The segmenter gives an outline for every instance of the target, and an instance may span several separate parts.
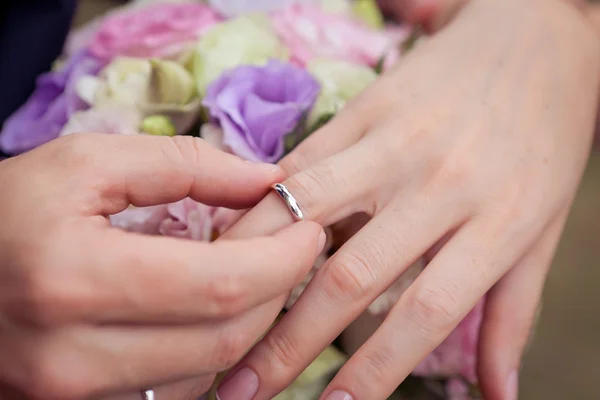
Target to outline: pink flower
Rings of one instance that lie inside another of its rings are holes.
[[[196,40],[208,29],[220,21],[219,16],[208,6],[200,3],[180,2],[168,2],[137,9],[128,10],[111,16],[106,19],[90,43],[90,50],[96,56],[104,60],[109,60],[117,56],[125,56],[142,58],[163,57],[175,57]]]
[[[375,30],[342,14],[327,13],[320,7],[308,4],[295,4],[272,13],[273,24],[278,34],[291,51],[293,61],[301,66],[305,66],[312,59],[322,57],[333,58],[366,65],[374,66],[407,36],[409,31],[403,28],[399,29]]]
[[[434,350],[413,372],[414,375],[430,377],[451,377],[462,376],[470,382],[475,383],[477,379],[476,372],[477,351],[479,331],[483,315],[484,305],[483,299],[467,316],[436,350]]]
[[[223,208],[213,207],[197,202],[189,198],[170,204],[142,208],[130,207],[122,212],[110,217],[112,225],[133,232],[154,235],[161,235],[181,238],[202,241],[212,241],[216,235],[221,234],[237,215],[235,211]]]
[[[153,235],[159,234],[159,229],[162,222],[169,217],[167,207],[166,205],[158,205],[160,206],[144,207],[139,208],[132,206],[118,214],[110,216],[110,221],[113,226],[132,232]]]

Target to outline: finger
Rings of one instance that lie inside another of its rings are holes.
[[[24,390],[33,398],[58,398],[79,399],[109,396],[116,393],[132,393],[144,388],[157,388],[172,386],[173,382],[192,381],[199,376],[207,376],[230,368],[268,328],[273,320],[259,316],[270,308],[268,303],[254,309],[258,314],[246,313],[226,322],[218,322],[196,325],[183,325],[168,327],[138,326],[104,326],[74,325],[50,331],[29,329],[21,329],[18,335],[6,338],[4,332],[0,332],[0,341],[3,345],[2,379]],[[178,384],[169,390],[182,390]]]
[[[375,217],[358,233],[345,244],[317,273],[293,307],[282,319],[233,371],[218,391],[221,400],[270,399],[292,382],[321,352],[422,254],[463,217],[459,214],[446,211],[461,209],[451,206],[443,210],[434,205],[432,199],[423,192],[406,197],[401,204],[391,205]],[[257,392],[250,392],[251,388],[238,384],[237,373],[252,371],[258,378],[260,384]],[[401,225],[393,221],[402,221]],[[447,199],[452,205],[452,198]]]
[[[313,202],[319,202],[319,210],[331,211],[323,201],[327,200],[338,201],[334,208],[339,211],[334,217],[348,213],[350,209],[338,209],[338,204],[348,204],[347,198],[343,201],[338,200],[344,196],[354,196],[359,192],[360,184],[355,184],[354,180],[358,179],[362,184],[372,186],[373,177],[378,175],[376,171],[368,171],[364,168],[357,168],[354,157],[365,156],[364,146],[354,146],[367,130],[364,108],[368,105],[378,109],[372,102],[356,101],[350,104],[332,120],[301,143],[288,155],[278,163],[291,178],[284,182],[301,206],[306,218],[323,224],[328,221],[319,221],[319,215],[305,215],[313,209],[317,210],[316,203],[313,207]],[[243,216],[224,237],[234,237],[240,235],[245,237],[271,233],[289,224],[292,220],[290,213],[276,194],[272,193],[257,206]],[[347,181],[349,177],[353,177],[353,184],[349,185]],[[367,187],[363,186],[362,191],[366,191]]]
[[[246,208],[252,206],[266,194],[270,185],[283,178],[283,173],[277,166],[250,163],[231,155],[218,151],[200,139],[191,137],[156,137],[144,135],[134,136],[85,134],[68,136],[57,140],[49,151],[60,151],[63,157],[71,153],[71,158],[64,161],[68,168],[78,170],[88,168],[92,177],[89,182],[83,182],[101,194],[101,200],[88,211],[93,214],[116,214],[131,204],[141,207],[178,201],[188,196],[203,203],[231,208]]]
[[[325,242],[323,229],[313,221],[295,224],[271,236],[235,241],[220,241],[213,243],[186,241],[165,237],[152,237],[128,233],[116,229],[106,230],[94,226],[70,227],[80,233],[74,241],[68,241],[68,249],[64,240],[50,248],[45,260],[62,260],[60,265],[48,265],[47,274],[38,273],[33,281],[16,282],[15,291],[18,300],[9,309],[20,318],[30,317],[34,322],[53,323],[80,319],[109,322],[192,322],[204,318],[222,318],[231,316],[286,293],[296,285],[310,269]]]
[[[506,240],[499,240],[495,229],[490,230],[490,224],[475,220],[468,223],[458,231],[403,295],[378,330],[345,365],[323,394],[324,400],[329,396],[340,396],[334,398],[358,400],[367,399],[371,400],[386,399],[420,362],[444,340],[476,304],[498,278],[507,270],[522,247],[523,237],[516,233]],[[509,252],[507,248],[517,249]]]
[[[371,215],[375,213],[375,208],[380,199],[390,194],[377,190],[388,177],[379,167],[367,168],[362,164],[356,163],[357,159],[368,160],[374,154],[381,154],[376,143],[366,139],[360,143],[317,163],[285,180],[284,184],[296,199],[306,219],[317,222],[323,226],[328,226],[353,214],[364,212]],[[292,215],[280,197],[275,193],[271,193],[234,225],[225,236],[236,235],[240,232],[251,236],[271,233],[293,222]]]
[[[303,170],[316,163],[334,155],[350,147],[358,142],[368,130],[368,120],[365,115],[373,116],[377,111],[383,109],[378,102],[384,100],[376,100],[369,98],[368,94],[373,88],[369,88],[349,102],[334,118],[303,141],[289,154],[278,163],[288,175],[292,175]],[[361,100],[366,97],[368,101]]]
[[[164,399],[175,400],[207,400],[200,397],[209,391],[215,378],[215,374],[198,378],[189,379],[174,383],[153,388],[155,399],[160,400]],[[91,400],[142,400],[141,391],[136,391],[125,394],[102,396],[96,397]]]
[[[487,296],[485,314],[481,330],[479,353],[478,375],[485,398],[491,400],[517,399],[518,387],[518,375],[522,354],[530,336],[531,329],[538,309],[546,276],[551,264],[566,218],[566,214],[556,220],[544,234],[540,240],[490,292]]]

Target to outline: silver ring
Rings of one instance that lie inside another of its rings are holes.
[[[272,187],[282,199],[283,199],[293,216],[295,221],[303,221],[304,217],[303,213],[298,204],[296,200],[293,196],[283,184],[277,183],[272,186]]]
[[[155,395],[153,390],[144,390],[146,391],[142,391],[142,399],[145,400],[155,400]]]

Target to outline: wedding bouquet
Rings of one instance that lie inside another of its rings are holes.
[[[251,161],[276,163],[300,142],[336,115],[344,105],[395,64],[402,61],[402,53],[414,37],[409,27],[385,23],[374,0],[240,0],[176,1],[144,0],[119,8],[73,32],[53,70],[39,77],[35,91],[24,105],[6,121],[0,134],[0,149],[9,155],[25,152],[60,136],[88,132],[128,135],[197,135],[220,149]],[[412,377],[399,388],[395,398],[423,398],[415,389],[423,388],[430,398],[462,399],[476,396],[474,371],[476,343],[481,313],[481,305],[470,314],[450,337],[416,369]],[[211,242],[231,224],[232,212],[186,199],[177,203],[145,208],[132,207],[111,218],[112,224],[126,230],[153,235],[165,235]],[[338,347],[329,347],[279,399],[314,399],[345,360],[346,354],[361,343],[361,331],[374,328],[424,266],[418,263],[371,306]],[[313,268],[320,267],[342,239],[361,224],[359,218],[346,221],[331,228],[333,240]],[[309,279],[294,291],[287,306],[291,306]]]

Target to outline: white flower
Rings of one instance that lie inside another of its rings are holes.
[[[278,38],[273,29],[270,21],[266,16],[258,14],[242,16],[224,23],[219,24],[210,29],[199,41],[194,56],[194,73],[198,89],[202,95],[207,86],[225,71],[241,65],[264,65],[271,59],[288,60],[288,51]]]

